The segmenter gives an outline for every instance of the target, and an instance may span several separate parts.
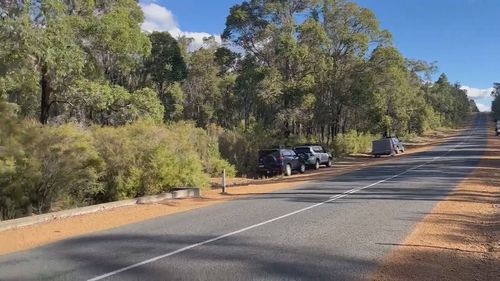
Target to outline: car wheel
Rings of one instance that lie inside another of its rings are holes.
[[[285,168],[285,176],[291,176],[292,172],[292,169],[290,164],[287,164]]]
[[[305,173],[306,169],[305,163],[304,165],[303,162],[300,166],[300,168],[299,172],[301,173]]]
[[[327,167],[331,167],[332,165],[332,159],[329,159],[326,165]]]
[[[320,164],[319,160],[316,160],[315,164],[314,169],[317,170],[320,168]]]

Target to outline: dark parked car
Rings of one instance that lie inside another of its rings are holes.
[[[297,171],[301,173],[304,173],[306,169],[305,165],[304,160],[300,157],[291,149],[286,149],[278,148],[276,149],[264,149],[259,151],[258,167],[258,173],[260,177],[266,176],[270,176],[278,174],[283,174],[286,176],[290,176],[292,173],[292,171]]]
[[[331,154],[326,151],[322,146],[314,145],[306,145],[302,146],[298,146],[293,149],[298,155],[303,157],[306,165],[312,167],[316,170],[320,168],[320,165],[326,165],[327,167],[331,167],[333,162],[333,158]]]

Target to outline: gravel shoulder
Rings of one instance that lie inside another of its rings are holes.
[[[437,204],[433,210],[422,221],[418,223],[413,231],[388,257],[371,277],[371,280],[494,280],[500,280],[500,138],[493,135],[493,130],[488,131],[488,146],[477,168],[444,200]]]
[[[143,205],[137,205],[109,210],[96,213],[61,219],[26,227],[0,232],[0,241],[9,241],[5,243],[0,243],[0,255],[8,254],[37,247],[73,237],[105,230],[160,217],[221,203],[229,200],[292,188],[300,184],[319,179],[333,177],[371,166],[382,164],[393,159],[392,157],[376,159],[362,155],[339,160],[333,168],[312,171],[302,175],[295,175],[285,178],[277,178],[265,180],[234,179],[229,181],[230,188],[226,194],[220,194],[220,189],[215,189],[202,192],[202,197],[196,199],[170,200],[155,204]],[[432,149],[436,145],[447,141],[454,136],[461,133],[461,129],[426,137],[425,141],[407,150],[405,154],[397,157],[403,157]]]

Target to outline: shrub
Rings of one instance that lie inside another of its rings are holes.
[[[158,147],[158,149],[152,152],[146,168],[141,182],[140,189],[145,194],[157,194],[164,191],[169,191],[175,188],[182,187],[208,187],[208,180],[206,175],[203,171],[203,167],[197,155],[194,151],[188,152],[181,154],[172,153],[173,151],[172,147]]]
[[[127,136],[125,128],[119,128],[103,127],[92,130],[95,147],[99,155],[105,163],[105,168],[99,180],[103,184],[103,189],[93,198],[96,203],[106,202],[128,198],[135,197],[136,193],[135,188],[139,185],[140,179],[140,168],[136,160],[139,148],[134,145],[133,140]]]
[[[0,150],[0,207],[3,219],[18,217],[32,212],[43,213],[51,210],[55,202],[59,202],[66,206],[83,205],[87,204],[86,199],[91,197],[101,189],[97,180],[103,164],[93,147],[91,136],[83,130],[71,124],[59,127],[46,127],[33,123],[19,121],[13,112],[2,105],[0,110],[3,114],[1,119]]]
[[[30,181],[30,177],[33,173],[29,168],[31,167],[29,159],[26,155],[20,139],[22,132],[21,122],[17,118],[16,112],[17,108],[14,105],[6,103],[0,101],[0,220],[18,217],[28,213],[30,204],[28,194],[26,190]]]
[[[234,175],[234,167],[221,158],[216,144],[203,129],[195,128],[193,124],[184,122],[172,124],[165,126],[143,121],[117,128],[93,128],[96,148],[99,154],[106,163],[106,170],[100,180],[105,187],[98,201],[108,201],[159,193],[181,187],[198,187],[203,188],[208,186],[208,179],[207,174],[217,176],[225,169],[229,176]]]
[[[235,176],[235,168],[220,156],[217,137],[209,135],[206,131],[186,122],[167,125],[158,125],[154,120],[137,122],[119,127],[100,127],[82,128],[73,123],[60,126],[43,126],[34,122],[20,121],[16,115],[16,108],[6,103],[0,103],[0,209],[1,219],[7,219],[23,216],[33,212],[42,213],[56,209],[100,203],[146,195],[151,195],[181,187],[198,187],[203,188],[208,186],[208,175],[219,176],[225,168],[228,176]]]
[[[203,130],[195,128],[192,124],[185,123],[173,124],[166,126],[157,126],[143,122],[139,122],[125,127],[133,133],[130,137],[137,141],[136,146],[140,147],[140,156],[139,161],[146,171],[143,177],[144,183],[139,186],[139,195],[146,194],[153,194],[159,191],[168,191],[174,188],[183,187],[198,187],[203,188],[208,186],[208,180],[204,170],[204,159],[206,159],[203,152],[205,148],[198,146],[195,140],[202,139],[206,135]],[[144,177],[150,177],[148,180]]]
[[[253,128],[248,131],[243,131],[242,129],[228,130],[221,133],[218,138],[220,154],[225,159],[231,164],[235,166],[237,173],[242,176],[251,176],[255,175],[257,162],[258,153],[259,149],[281,145],[291,145],[293,140],[275,137],[274,133],[257,128]]]
[[[30,201],[37,213],[43,213],[50,210],[53,203],[65,197],[70,201],[66,202],[71,205],[84,205],[88,204],[87,200],[100,191],[102,186],[97,182],[103,163],[93,146],[91,137],[89,133],[71,124],[58,127],[43,127],[39,125],[27,124],[24,139],[24,148],[30,160],[29,167],[35,173],[30,173]]]
[[[369,134],[359,133],[355,131],[351,131],[345,134],[339,134],[334,141],[332,147],[333,151],[336,156],[340,156],[359,153],[367,153],[371,152],[372,146],[372,141],[380,138],[380,136]]]
[[[209,125],[206,131],[209,139],[208,158],[206,168],[207,172],[213,177],[219,177],[223,173],[224,169],[227,177],[235,177],[237,173],[235,166],[231,164],[225,159],[221,153],[219,146],[219,140],[221,136],[225,131],[223,128],[216,125]]]
[[[182,147],[183,151],[187,151],[194,148],[202,163],[205,172],[214,177],[219,177],[225,168],[227,177],[232,177],[236,175],[235,167],[221,157],[221,154],[219,150],[218,137],[221,132],[220,128],[213,126],[206,131],[200,128],[196,128],[193,123],[183,122],[169,125],[168,128],[176,138],[177,144]]]

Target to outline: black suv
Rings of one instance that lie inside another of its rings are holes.
[[[290,176],[292,173],[292,171],[297,171],[301,173],[305,173],[306,167],[303,158],[299,157],[292,149],[284,149],[280,148],[278,149],[264,149],[259,151],[258,167],[257,172],[260,177],[273,175],[278,174],[283,174],[286,176]]]

